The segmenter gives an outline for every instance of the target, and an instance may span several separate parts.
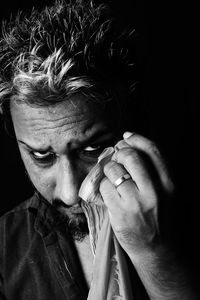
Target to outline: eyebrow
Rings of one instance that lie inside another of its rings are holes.
[[[103,131],[98,131],[95,133],[90,137],[84,141],[77,143],[80,144],[82,146],[90,144],[93,144],[101,142],[103,140],[109,140],[109,138],[113,139],[114,137],[114,133],[110,132],[111,131],[101,130]]]
[[[27,143],[21,140],[17,139],[18,142],[26,146],[29,150],[37,152],[42,152],[40,153],[51,151],[53,151],[53,148],[51,146],[47,147],[38,147],[36,148],[27,144]]]
[[[97,143],[101,142],[101,140],[109,140],[109,138],[114,140],[114,133],[108,131],[107,133],[106,130],[106,129],[95,132],[91,137],[90,137],[84,141],[80,141],[73,143],[82,147],[89,144],[94,143],[94,144]],[[54,152],[52,146],[44,147],[38,147],[36,148],[27,144],[27,143],[19,139],[17,139],[18,142],[24,145],[31,151],[39,152],[41,153],[50,152]]]

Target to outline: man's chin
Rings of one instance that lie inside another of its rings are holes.
[[[57,208],[57,209],[62,215],[69,231],[73,239],[77,241],[81,241],[87,236],[89,232],[87,220],[85,215],[81,207],[69,207],[71,208],[59,207],[61,208]]]
[[[70,218],[68,220],[68,227],[70,232],[73,239],[77,241],[81,241],[87,236],[89,232],[88,225],[86,217],[84,213],[79,213],[81,214],[76,214]]]

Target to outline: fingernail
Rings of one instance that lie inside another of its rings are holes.
[[[128,131],[124,133],[123,136],[124,139],[127,139],[135,133],[131,132],[128,132]]]

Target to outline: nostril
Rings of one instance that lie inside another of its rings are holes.
[[[58,197],[54,198],[52,202],[52,204],[56,209],[63,208],[68,208],[75,207],[73,208],[80,207],[80,204],[82,200],[81,198],[77,196],[78,197],[73,197],[72,199],[72,197],[68,199],[62,199]]]
[[[52,203],[55,208],[63,207],[68,208],[72,205],[69,205],[67,204],[61,200],[57,198],[53,200]]]

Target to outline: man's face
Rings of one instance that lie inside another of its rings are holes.
[[[18,103],[11,100],[11,113],[17,140],[23,161],[31,181],[40,194],[60,211],[71,219],[78,218],[82,212],[79,203],[78,193],[81,183],[91,169],[95,164],[99,155],[105,147],[112,145],[116,137],[113,131],[110,129],[101,109],[95,109],[95,104],[88,102],[80,95],[75,95],[69,100],[47,107],[32,107],[24,103]]]

